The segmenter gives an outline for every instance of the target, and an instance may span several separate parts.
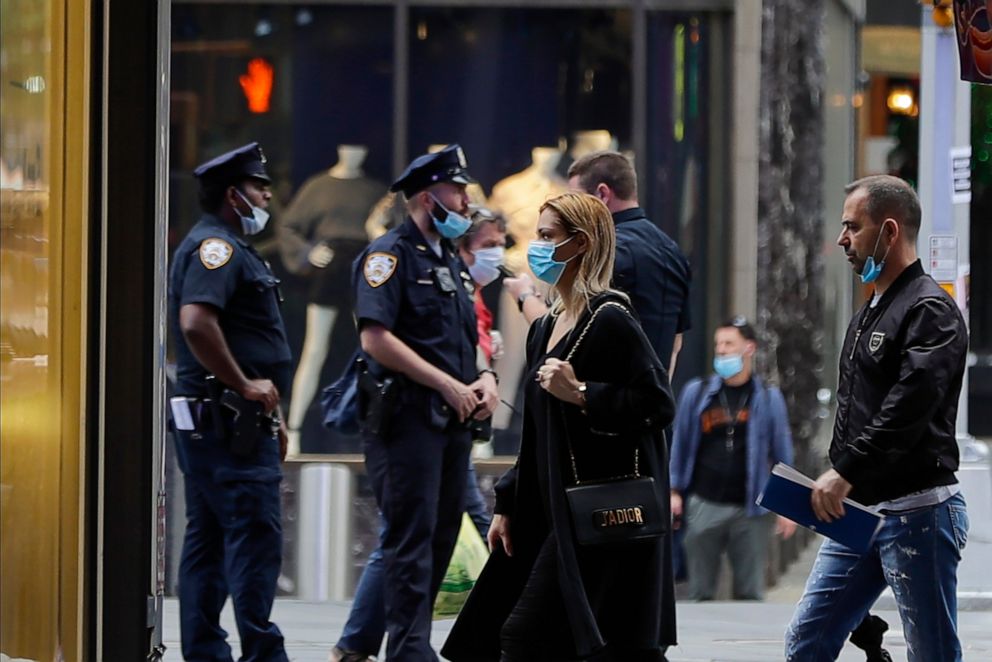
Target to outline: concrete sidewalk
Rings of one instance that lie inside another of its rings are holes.
[[[783,659],[783,632],[801,595],[818,547],[815,540],[769,592],[764,603],[678,603],[678,616],[680,645],[669,652],[670,662],[767,662]],[[973,519],[971,536],[959,567],[959,630],[966,662],[992,662],[992,541],[987,534],[989,522],[977,522]],[[299,662],[325,662],[344,625],[351,604],[346,602],[315,603],[289,599],[277,599],[273,616],[285,635],[290,659]],[[899,618],[890,595],[883,595],[873,610],[890,624],[885,644],[896,662],[906,662],[906,649]],[[179,642],[178,602],[169,598],[165,603],[164,637],[167,648],[165,661],[176,662],[182,659]],[[439,649],[451,626],[452,620],[435,622],[432,641]],[[221,623],[229,631],[237,659],[237,630],[228,604]],[[849,644],[841,654],[840,662],[863,662],[864,655]],[[979,515],[982,509],[976,508],[972,512]]]
[[[678,605],[680,644],[669,652],[671,662],[767,662],[783,659],[783,632],[792,614],[792,604],[767,603],[714,603],[700,604],[682,603]],[[326,662],[331,647],[340,633],[348,612],[349,603],[312,603],[283,599],[276,602],[274,617],[286,637],[288,655],[296,662]],[[992,611],[961,612],[959,627],[967,662],[992,662]],[[167,651],[164,660],[171,662],[181,661],[178,637],[178,604],[171,598],[166,604],[165,625]],[[880,611],[879,615],[889,622],[891,628],[886,636],[886,646],[896,662],[906,662],[906,650],[897,616],[894,612]],[[437,649],[441,646],[451,626],[452,620],[435,622],[432,641]],[[223,625],[229,631],[237,660],[237,634],[229,608],[223,616]],[[839,659],[843,662],[863,662],[864,655],[852,646],[847,646]]]
[[[669,652],[670,662],[767,662],[783,659],[783,633],[802,591],[818,546],[813,543],[769,593],[765,603],[724,602],[704,603],[678,602],[678,616],[680,645]],[[959,630],[967,662],[992,662],[992,543],[972,540],[968,543],[959,572],[961,610],[959,614]],[[273,618],[285,635],[290,659],[299,662],[325,662],[329,651],[343,628],[351,604],[346,602],[313,603],[280,598],[276,602]],[[906,650],[898,615],[883,597],[874,611],[890,624],[885,643],[895,662],[906,662]],[[182,660],[179,643],[178,602],[169,598],[165,605],[164,626],[167,662]],[[452,620],[435,622],[432,640],[436,648],[440,648],[451,626]],[[229,604],[221,622],[230,634],[237,658],[237,632]],[[852,646],[846,646],[839,660],[843,662],[863,662],[864,655]]]

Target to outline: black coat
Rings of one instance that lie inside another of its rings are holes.
[[[959,460],[955,431],[957,408],[967,357],[968,334],[965,321],[953,299],[924,271],[919,259],[903,270],[873,308],[868,302],[850,323],[840,359],[836,417],[829,455],[834,468],[854,486],[850,497],[864,504],[874,504],[933,487],[955,483]]]
[[[452,630],[441,654],[452,660],[499,660],[500,630],[525,585],[538,550],[549,534],[557,541],[559,581],[577,653],[584,658],[602,653],[604,647],[649,650],[675,643],[674,588],[670,557],[671,539],[666,535],[654,542],[639,543],[628,548],[583,548],[576,544],[564,489],[574,482],[565,433],[569,432],[582,479],[630,474],[635,446],[639,448],[640,474],[654,476],[668,522],[669,488],[667,447],[663,431],[675,414],[667,373],[634,317],[615,306],[607,306],[597,316],[571,361],[578,379],[587,383],[586,412],[548,396],[543,411],[526,412],[520,452],[514,467],[498,482],[496,512],[509,516],[514,555],[511,559],[499,548],[493,553]],[[527,347],[527,375],[533,374],[542,358],[553,325],[548,315],[531,325]],[[568,354],[591,315],[585,312],[566,341],[563,356]],[[535,416],[547,416],[547,440],[536,440]],[[604,617],[611,620],[614,636],[624,640],[607,642],[602,629]],[[609,292],[592,299],[590,310],[607,300],[623,301]],[[547,458],[537,458],[536,448],[546,448]]]

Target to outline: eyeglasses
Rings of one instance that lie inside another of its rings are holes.
[[[732,318],[731,325],[736,328],[744,328],[750,326],[750,325],[746,317],[739,315]]]

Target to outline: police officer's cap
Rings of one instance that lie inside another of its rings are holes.
[[[458,144],[452,144],[435,153],[422,155],[413,160],[399,178],[394,181],[390,188],[392,192],[402,191],[407,198],[434,184],[442,182],[453,182],[459,184],[469,184],[475,181],[469,174],[467,170],[467,164],[463,150]]]
[[[222,187],[236,184],[248,178],[254,178],[269,183],[271,180],[265,169],[266,158],[261,148],[257,142],[253,142],[214,158],[200,165],[193,171],[203,188]]]

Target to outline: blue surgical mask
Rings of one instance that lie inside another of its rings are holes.
[[[867,284],[874,282],[880,276],[885,265],[885,260],[890,249],[891,245],[887,248],[881,260],[876,264],[874,259],[874,255],[877,249],[884,227],[884,222],[880,228],[876,243],[871,255],[867,259],[860,275],[862,283]]]
[[[743,354],[732,354],[730,355],[714,357],[713,364],[714,371],[723,379],[729,379],[740,373],[744,369]]]
[[[431,193],[430,196],[442,211],[444,215],[440,219],[432,214],[431,215],[434,225],[441,236],[450,239],[455,239],[463,235],[468,230],[471,225],[471,220],[464,216],[448,209]]]
[[[468,267],[469,272],[475,282],[480,286],[484,286],[494,281],[500,274],[499,268],[503,263],[505,251],[504,247],[500,246],[485,248],[472,251],[475,261],[473,264]]]
[[[579,253],[564,261],[556,261],[553,257],[557,249],[575,238],[575,234],[558,244],[548,241],[539,240],[531,241],[528,247],[528,262],[531,269],[538,279],[552,285],[556,285],[567,265]]]
[[[252,204],[240,190],[234,189],[251,210],[251,216],[245,216],[235,208],[235,210],[241,219],[243,233],[250,236],[260,233],[266,226],[270,216],[269,212]]]

